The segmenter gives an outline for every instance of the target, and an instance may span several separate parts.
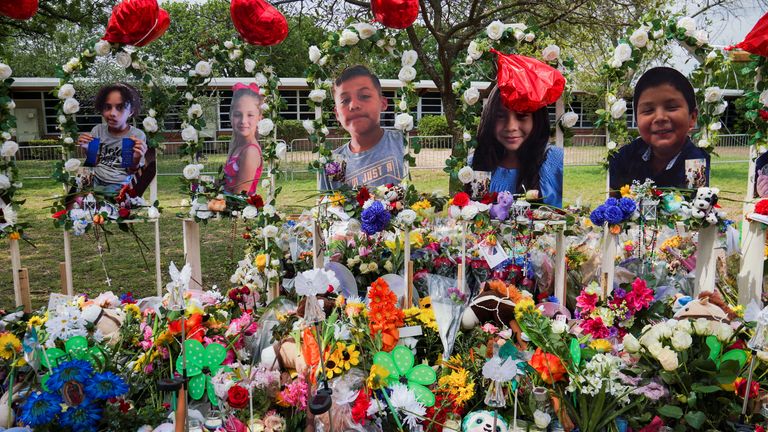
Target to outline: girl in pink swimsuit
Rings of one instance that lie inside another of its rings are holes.
[[[262,118],[261,109],[262,99],[257,85],[253,83],[249,85],[238,83],[233,88],[233,95],[230,116],[233,130],[232,139],[229,148],[228,158],[223,170],[226,191],[232,193],[244,193],[251,195],[255,193],[262,171],[262,151],[258,141],[258,123]]]

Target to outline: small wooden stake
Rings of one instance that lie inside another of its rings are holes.
[[[60,285],[61,293],[65,295],[69,295],[69,294],[66,281],[67,267],[65,262],[60,262],[59,264],[60,280]]]
[[[24,313],[31,313],[32,311],[28,272],[28,268],[23,268],[19,271],[20,293],[21,297],[21,301],[24,307]]]

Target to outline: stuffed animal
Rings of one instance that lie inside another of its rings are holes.
[[[507,422],[500,414],[485,410],[469,412],[464,418],[462,424],[462,432],[509,432],[509,426]],[[494,415],[495,417],[496,431],[493,430],[494,420]]]
[[[509,191],[504,191],[498,194],[496,203],[491,205],[489,211],[491,218],[501,221],[505,221],[509,216],[510,211],[511,207],[515,201],[513,196]]]
[[[735,312],[730,308],[717,291],[712,292],[702,292],[696,300],[688,301],[674,314],[674,318],[679,320],[684,319],[694,319],[701,318],[728,323],[737,317]]]
[[[527,349],[527,343],[522,337],[522,331],[514,318],[515,304],[523,295],[514,286],[505,284],[497,279],[483,284],[481,291],[471,302],[462,315],[461,326],[463,330],[469,330],[479,325],[490,322],[499,327],[508,326],[515,334],[517,348]]]
[[[719,213],[721,212],[714,207],[717,205],[719,189],[717,188],[702,187],[697,189],[696,196],[692,202],[691,217],[698,219],[702,219],[711,224],[717,224]]]

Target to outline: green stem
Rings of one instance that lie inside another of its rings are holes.
[[[387,405],[393,415],[394,418],[398,427],[399,431],[403,432],[403,428],[400,420],[398,415],[396,411],[392,405],[387,394],[386,389],[382,389],[382,393],[386,402]]]
[[[14,384],[15,368],[15,363],[17,358],[15,352],[14,355],[10,373],[8,392],[8,422],[6,427],[9,428],[12,426],[13,417],[12,413],[13,393]]]

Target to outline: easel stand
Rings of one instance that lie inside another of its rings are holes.
[[[698,241],[696,253],[695,286],[694,284],[694,298],[701,292],[711,292],[715,291],[716,275],[715,248],[714,248],[717,235],[717,226],[712,225],[708,227],[703,228],[698,231]]]
[[[739,305],[747,305],[754,301],[762,305],[763,282],[764,272],[764,253],[765,247],[766,225],[760,222],[750,219],[753,214],[744,219],[743,239],[741,263],[740,271],[738,275],[739,301]]]

